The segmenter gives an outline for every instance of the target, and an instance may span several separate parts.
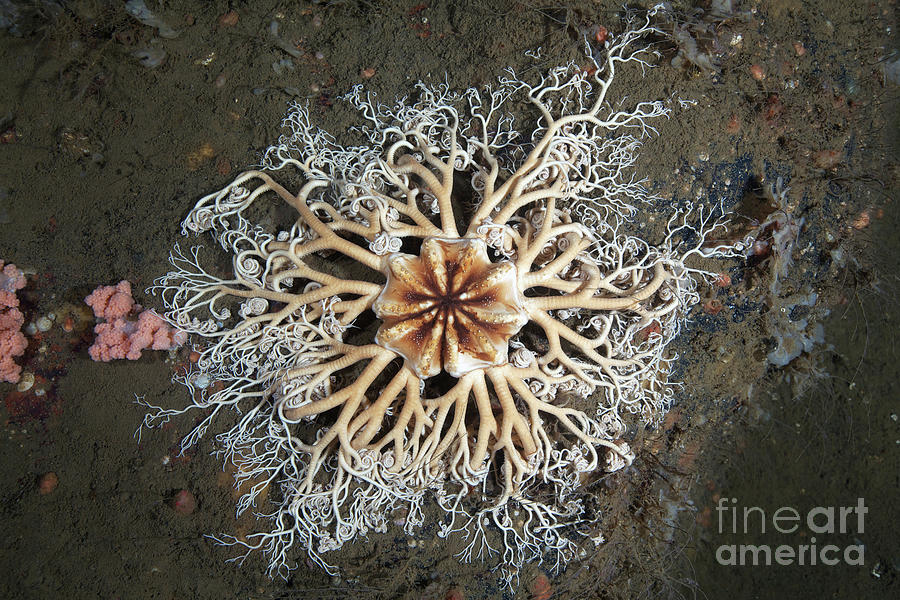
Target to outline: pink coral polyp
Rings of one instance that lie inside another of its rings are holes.
[[[12,264],[6,264],[0,259],[0,381],[16,383],[20,380],[21,367],[14,362],[14,358],[21,356],[27,347],[27,340],[20,330],[24,322],[24,316],[18,308],[19,300],[16,293],[25,286],[26,280],[22,271]]]

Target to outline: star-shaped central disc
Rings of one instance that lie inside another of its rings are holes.
[[[420,256],[398,253],[387,256],[388,270],[385,288],[373,304],[373,311],[383,322],[375,338],[376,343],[403,356],[420,378],[435,376],[443,369],[456,378],[473,370],[502,364],[507,361],[508,341],[528,320],[517,284],[516,266],[510,261],[491,263],[483,239],[448,239],[431,237],[423,241]]]

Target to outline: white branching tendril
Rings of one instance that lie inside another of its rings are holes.
[[[381,256],[391,253],[399,252],[402,246],[402,242],[399,238],[383,233],[376,235],[376,239],[369,244],[369,249],[374,253]]]

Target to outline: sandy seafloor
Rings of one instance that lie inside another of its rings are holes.
[[[491,563],[460,564],[457,543],[439,540],[426,528],[413,548],[400,531],[371,536],[330,556],[344,571],[336,578],[302,564],[287,581],[267,579],[260,557],[251,556],[242,567],[225,562],[234,552],[211,543],[205,533],[252,531],[255,523],[235,520],[231,483],[206,440],[189,456],[175,457],[178,441],[194,424],[190,418],[134,439],[143,412],[133,396],[170,407],[186,404],[187,392],[169,381],[187,353],[148,353],[137,362],[93,363],[87,355],[93,321],[81,319],[83,298],[94,286],[130,280],[139,302],[158,306],[141,291],[167,270],[167,255],[195,199],[224,185],[277,139],[288,101],[309,99],[313,119],[339,137],[357,119],[337,98],[359,82],[386,99],[411,93],[415,81],[447,81],[454,90],[486,84],[510,66],[522,72],[582,58],[580,36],[601,26],[620,32],[622,11],[616,2],[252,2],[147,2],[180,36],[165,40],[126,14],[119,2],[0,2],[13,24],[0,35],[0,258],[26,269],[29,284],[21,295],[27,318],[58,314],[56,326],[32,339],[22,365],[39,379],[32,393],[17,394],[13,385],[0,384],[0,596],[7,598],[347,598],[502,598]],[[659,430],[629,430],[639,451],[634,467],[590,486],[608,542],[551,579],[553,598],[887,598],[900,596],[900,423],[898,419],[898,233],[897,2],[745,0],[733,18],[713,17],[675,2],[675,18],[715,63],[670,64],[679,46],[659,39],[660,66],[645,73],[626,68],[611,92],[619,99],[693,98],[696,105],[656,124],[660,134],[646,143],[637,169],[663,197],[722,200],[735,214],[734,231],[747,230],[773,212],[763,193],[780,175],[790,188],[787,210],[801,226],[786,275],[773,287],[776,257],[766,253],[717,265],[731,276],[732,286],[707,289],[678,345],[680,378],[685,383],[670,417]],[[719,531],[715,502],[721,498],[767,510],[854,506],[862,497],[868,510],[862,530],[852,517],[845,533],[818,534],[818,545],[863,546],[863,565],[722,566],[716,550],[728,544],[809,545],[808,528],[792,533]],[[814,338],[816,324],[823,324],[825,337],[782,368],[768,359],[784,339]],[[533,582],[547,565],[528,565],[511,597],[534,598]],[[299,55],[277,74],[272,64],[290,58],[268,35],[272,20]],[[171,498],[180,488],[193,491],[199,506],[190,516],[173,512]],[[161,65],[148,69],[133,53],[146,47],[166,52]],[[51,470],[60,478],[55,492],[39,495],[36,481]],[[540,45],[544,56],[539,67],[523,53]],[[76,325],[71,333],[60,326],[67,315]],[[233,8],[237,23],[219,19]],[[799,301],[816,293],[812,307]]]

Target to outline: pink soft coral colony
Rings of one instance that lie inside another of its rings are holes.
[[[20,379],[21,367],[15,363],[13,359],[23,354],[27,346],[27,340],[21,332],[21,328],[24,322],[24,316],[18,308],[19,302],[15,292],[25,286],[26,281],[23,273],[12,264],[6,264],[0,259],[0,380],[16,384]]]
[[[144,349],[166,350],[180,346],[186,341],[186,333],[172,328],[154,312],[147,310],[141,311],[142,307],[133,301],[130,281],[122,281],[114,286],[99,286],[84,301],[91,307],[96,317],[105,321],[95,326],[96,339],[89,349],[89,354],[93,360],[106,362],[116,359],[137,360]]]

